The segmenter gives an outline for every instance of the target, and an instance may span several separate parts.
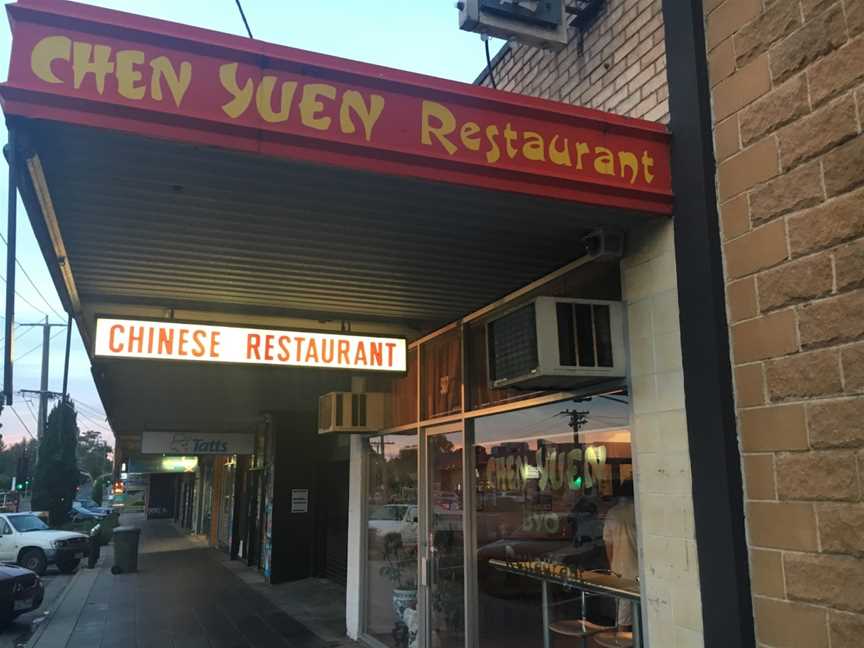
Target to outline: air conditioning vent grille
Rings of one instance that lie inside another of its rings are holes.
[[[490,323],[488,328],[489,346],[490,377],[493,382],[530,374],[536,371],[539,363],[535,319],[535,305],[531,303]]]
[[[319,398],[319,404],[318,421],[329,421],[333,420],[332,410],[334,401],[338,402],[340,399]]]
[[[365,394],[351,394],[352,404],[352,427],[362,427],[366,425],[366,398]]]
[[[324,434],[333,432],[366,433],[379,431],[391,427],[392,411],[392,402],[390,393],[370,392],[357,393],[343,392],[332,392],[319,397],[319,414],[318,427],[319,433]]]
[[[576,367],[613,367],[614,365],[610,309],[608,305],[598,304],[558,302],[556,306],[557,323],[559,342],[559,359],[561,366]]]

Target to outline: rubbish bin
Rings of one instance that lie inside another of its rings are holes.
[[[126,526],[118,526],[113,530],[114,548],[114,564],[111,570],[113,574],[124,573],[131,573],[137,571],[137,564],[140,529],[136,527]]]

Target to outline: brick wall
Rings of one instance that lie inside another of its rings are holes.
[[[849,648],[864,646],[864,318],[864,32],[864,0],[705,0],[706,32],[713,103],[717,177],[740,440],[742,450],[756,630],[761,647]]]
[[[700,648],[704,646],[700,587],[693,518],[692,486],[684,398],[672,222],[655,220],[628,233],[627,257],[622,261],[622,287],[629,318],[629,348],[631,360],[631,401],[634,413],[632,426],[641,578],[648,647],[661,648]],[[553,53],[514,44],[498,61],[494,70],[498,88],[654,121],[668,122],[668,91],[661,0],[608,0],[606,11],[585,35],[580,54],[578,36],[561,52]]]
[[[608,0],[605,11],[584,35],[581,55],[578,48],[579,39],[576,34],[568,47],[556,53],[514,43],[495,66],[494,75],[499,89],[550,99],[654,121],[668,122],[668,89],[666,75],[664,34],[660,0]],[[482,84],[491,85],[486,78]]]

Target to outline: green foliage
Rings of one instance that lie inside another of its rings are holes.
[[[38,443],[35,439],[22,439],[22,440],[10,446],[0,444],[0,490],[8,490],[11,486],[11,478],[16,475],[19,458],[26,453],[30,460],[30,472],[32,477],[33,461],[37,455]]]
[[[93,481],[111,469],[111,462],[108,457],[112,447],[104,440],[99,432],[90,430],[79,433],[77,451],[78,465],[81,470],[88,473]]]
[[[383,555],[385,562],[379,569],[380,575],[390,580],[395,584],[397,589],[412,589],[416,587],[416,554],[415,547],[406,547],[403,542],[401,534],[397,532],[390,532],[383,537],[384,547]]]
[[[78,430],[77,423],[77,414],[71,401],[62,400],[56,405],[49,414],[44,437],[40,444],[38,457],[34,471],[32,505],[33,510],[45,510],[49,512],[49,519],[51,526],[58,526],[66,521],[80,478],[76,455]]]
[[[92,498],[97,504],[101,506],[103,502],[103,497],[106,486],[110,485],[113,481],[112,479],[113,475],[109,472],[100,476],[94,481],[92,491]]]
[[[62,530],[71,531],[82,533],[89,536],[94,527],[98,524],[99,530],[95,537],[100,546],[105,546],[111,541],[113,530],[119,523],[119,514],[116,511],[106,518],[101,520],[91,519],[72,521],[68,520],[56,527]]]

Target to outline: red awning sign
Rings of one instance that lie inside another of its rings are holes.
[[[0,88],[5,114],[63,121],[373,171],[661,213],[671,213],[668,133],[664,126],[561,104],[339,59],[184,26],[57,0],[22,0],[7,7],[14,31],[9,81]]]

